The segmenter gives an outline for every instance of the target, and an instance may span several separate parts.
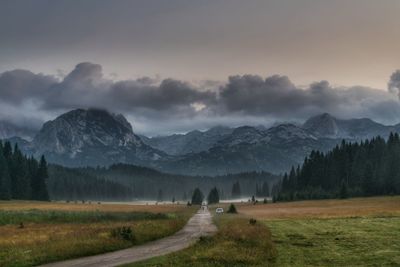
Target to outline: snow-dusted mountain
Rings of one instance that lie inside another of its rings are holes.
[[[351,119],[347,120],[337,119],[329,114],[325,113],[320,115],[313,117],[309,119],[303,124],[303,128],[308,130],[314,134],[319,137],[333,138],[337,138],[355,140],[359,140],[371,138],[379,135],[383,137],[387,137],[391,132],[396,132],[400,130],[400,126],[399,124],[392,126],[386,126],[373,121],[373,120],[367,118],[357,119]]]
[[[11,139],[13,143],[18,143],[24,152],[38,156],[44,154],[50,162],[70,166],[103,166],[115,163],[127,163],[151,167],[165,172],[198,175],[213,175],[251,171],[267,171],[277,173],[287,171],[290,167],[301,163],[312,150],[328,151],[344,139],[351,141],[357,141],[379,135],[386,137],[392,132],[400,132],[400,125],[386,126],[375,122],[369,119],[356,119],[346,120],[338,119],[328,114],[323,114],[310,118],[302,125],[296,125],[288,123],[279,124],[270,128],[246,126],[235,128],[215,127],[205,131],[192,131],[186,134],[177,134],[169,136],[150,138],[136,135],[128,121],[121,115],[116,115],[103,110],[93,109],[86,110],[78,109],[64,114],[51,121],[45,123],[31,143],[16,137]]]
[[[119,162],[123,163],[142,164],[145,162],[150,163],[159,159],[164,156],[164,153],[144,144],[140,138],[134,134],[131,126],[127,120],[121,115],[115,115],[104,110],[94,109],[82,110],[84,109],[77,109],[64,114],[51,121],[45,123],[42,128],[33,140],[31,145],[36,155],[44,154],[50,162],[71,166],[83,166],[87,165],[96,166],[101,166]]]
[[[169,161],[164,167],[164,171],[182,173],[196,175],[209,175],[244,172],[251,171],[267,171],[278,173],[285,171],[293,165],[299,164],[304,158],[308,154],[313,150],[325,150],[332,147],[339,142],[340,139],[318,138],[312,133],[298,126],[291,124],[283,124],[265,130],[255,127],[245,126],[234,129],[232,133],[221,140],[208,150],[198,153],[189,155]]]
[[[155,148],[163,151],[171,155],[182,155],[201,152],[206,151],[219,141],[228,135],[232,133],[233,129],[231,128],[221,126],[217,126],[203,132],[198,130],[192,131],[186,134],[176,134],[169,136],[165,136],[155,137],[149,138],[141,135],[142,140],[147,144]]]
[[[175,158],[162,165],[164,171],[188,174],[214,175],[247,171],[259,171],[263,170],[278,173],[286,171],[292,166],[302,163],[305,157],[313,150],[328,151],[345,139],[349,141],[358,141],[379,135],[386,138],[392,132],[400,132],[400,125],[388,126],[377,123],[369,119],[356,119],[344,120],[338,119],[328,114],[322,114],[311,118],[302,125],[287,124],[281,124],[268,128],[246,126],[238,127],[215,143],[211,147],[200,152]]]

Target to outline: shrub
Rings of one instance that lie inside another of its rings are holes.
[[[234,204],[231,204],[229,207],[228,211],[226,212],[229,213],[236,214],[237,212],[236,208]]]
[[[134,243],[136,240],[134,233],[131,227],[130,227],[122,226],[124,227],[119,227],[112,230],[111,235],[111,236],[115,238],[119,238]]]
[[[255,225],[257,221],[256,219],[252,218],[249,220],[250,225]]]

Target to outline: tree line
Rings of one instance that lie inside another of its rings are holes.
[[[49,196],[46,183],[48,177],[47,164],[44,156],[41,157],[39,161],[32,157],[25,156],[19,149],[17,144],[12,148],[11,143],[7,141],[3,144],[0,140],[0,199],[5,200],[15,199],[28,200],[36,200],[49,201]]]
[[[254,195],[260,196],[264,194],[266,187],[279,179],[279,176],[264,172],[251,172],[236,174],[231,174],[213,177],[207,176],[189,176],[164,173],[148,168],[125,164],[116,164],[106,167],[69,168],[57,165],[47,165],[44,156],[39,160],[23,155],[17,144],[12,144],[8,142],[1,143],[0,160],[0,199],[7,199],[64,200],[134,200],[138,199],[145,200],[172,201],[171,199],[179,201],[189,201],[194,192],[194,188],[198,188],[204,192],[208,192],[214,188],[218,188],[218,199],[225,199],[247,197]]]
[[[271,184],[279,179],[279,176],[264,172],[252,172],[219,176],[214,177],[206,176],[190,176],[175,174],[165,173],[149,168],[126,164],[115,164],[107,167],[92,168],[94,167],[68,169],[69,172],[74,172],[73,175],[82,177],[74,181],[75,186],[79,186],[83,181],[84,176],[91,177],[119,184],[129,190],[125,191],[133,199],[165,201],[170,201],[174,199],[177,201],[190,201],[196,187],[205,192],[209,192],[213,187],[217,187],[220,199],[226,199],[252,196],[258,193],[262,195],[263,188],[268,188],[268,184]],[[59,176],[67,176],[62,169],[55,171],[51,168],[49,183],[51,196],[57,197],[59,190],[54,190],[53,181],[57,181]],[[64,189],[64,191],[71,191],[75,189],[71,186]],[[232,191],[233,184],[236,184],[236,191]],[[68,195],[74,195],[69,192]]]
[[[310,155],[304,159],[304,163],[296,168],[292,167],[289,173],[285,173],[281,182],[275,185],[272,191],[276,200],[292,200],[311,199],[334,198],[343,198],[361,196],[400,194],[400,139],[398,133],[391,133],[387,141],[379,136],[370,140],[354,143],[343,141],[332,150],[325,154],[318,151],[312,151]]]
[[[102,178],[88,173],[84,173],[76,169],[63,167],[56,165],[49,165],[49,174],[50,178],[48,184],[51,199],[56,200],[100,200],[105,201],[110,200],[128,201],[133,199],[134,195],[132,189],[119,183]]]

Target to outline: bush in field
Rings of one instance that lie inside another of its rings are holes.
[[[257,221],[256,219],[252,218],[249,220],[250,225],[255,225]]]
[[[236,214],[237,212],[236,208],[234,204],[231,204],[228,209],[227,213],[229,213]]]
[[[134,243],[136,240],[134,233],[131,227],[130,227],[122,226],[124,227],[120,227],[113,229],[111,233],[112,237],[117,238],[119,238]]]

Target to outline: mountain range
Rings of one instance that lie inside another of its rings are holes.
[[[300,164],[312,150],[328,151],[344,139],[350,141],[358,141],[379,135],[386,138],[390,133],[400,131],[400,125],[386,126],[367,118],[345,120],[336,118],[326,113],[312,117],[303,124],[294,124],[284,123],[269,128],[246,126],[234,128],[218,126],[205,131],[192,131],[186,134],[176,134],[168,136],[149,137],[136,135],[130,124],[123,115],[113,114],[104,110],[96,109],[77,109],[63,114],[52,121],[46,122],[38,133],[34,137],[31,142],[18,137],[11,138],[11,142],[18,143],[23,152],[37,156],[44,154],[49,162],[72,167],[93,166],[106,166],[116,163],[126,163],[149,167],[165,172],[189,175],[218,175],[254,171],[268,171],[274,173],[280,173],[288,170],[291,166]]]
[[[32,140],[36,133],[33,129],[26,127],[21,127],[14,124],[10,122],[2,120],[0,120],[0,139],[5,139],[18,136],[19,137],[28,140]]]

